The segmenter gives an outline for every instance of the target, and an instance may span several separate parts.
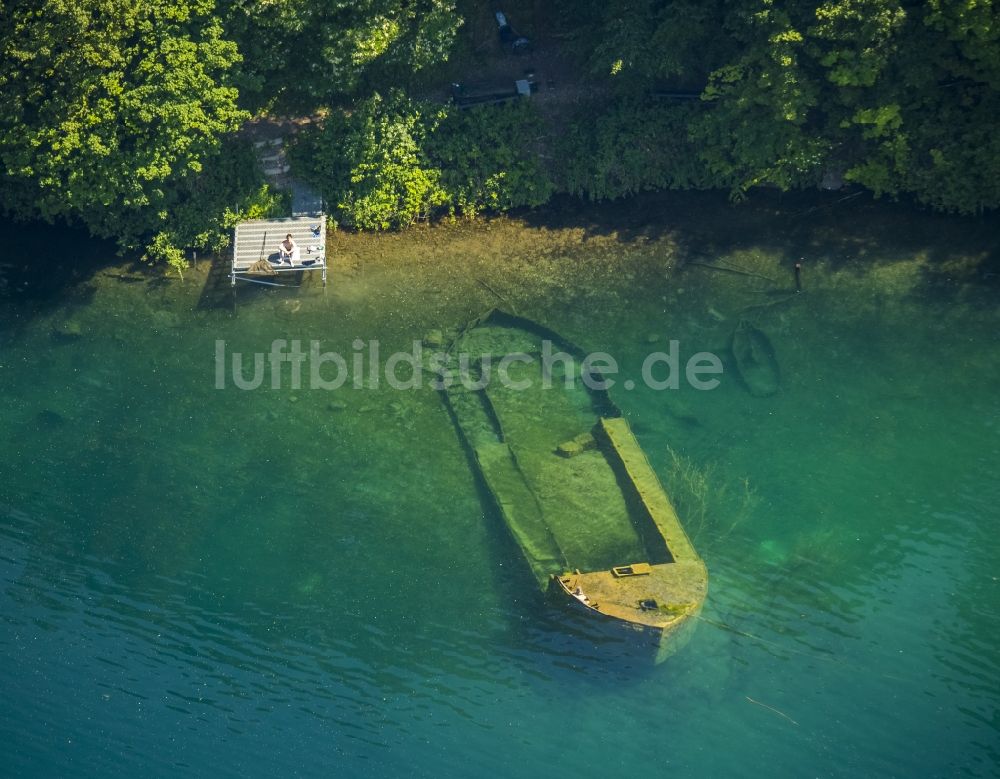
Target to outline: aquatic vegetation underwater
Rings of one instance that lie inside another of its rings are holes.
[[[714,462],[701,466],[669,445],[667,451],[669,459],[664,482],[689,534],[697,546],[703,544],[725,544],[734,531],[753,514],[759,503],[759,497],[747,476],[728,482],[726,476],[718,473]]]
[[[458,776],[487,763],[502,776],[535,775],[549,766],[586,775],[649,770],[648,743],[665,770],[685,775],[991,775],[999,756],[997,724],[1000,624],[994,610],[997,561],[995,460],[1000,424],[996,287],[963,267],[994,244],[976,225],[883,211],[815,212],[808,223],[707,199],[639,201],[619,211],[460,224],[385,236],[331,234],[331,285],[277,290],[213,290],[207,262],[191,269],[182,285],[108,265],[81,279],[68,299],[4,297],[0,305],[0,376],[5,404],[0,420],[0,641],[4,766],[12,775],[131,775],[137,772]],[[351,356],[354,340],[377,340],[386,355],[438,329],[442,339],[501,300],[588,350],[613,354],[621,366],[613,393],[711,572],[708,599],[689,644],[658,668],[543,599],[522,557],[480,490],[438,393],[426,386],[402,391],[371,378],[330,391],[291,388],[286,364],[280,389],[215,389],[216,340],[245,355],[267,351],[274,339],[320,339],[325,349]],[[803,294],[753,315],[782,365],[779,392],[755,398],[731,375],[725,350],[742,309],[793,293],[790,261],[808,254]],[[716,390],[652,390],[642,381],[642,361],[673,338],[684,356],[714,350],[726,366]],[[774,278],[769,282],[678,262],[693,243],[709,257]]]

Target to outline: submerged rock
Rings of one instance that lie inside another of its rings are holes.
[[[731,349],[739,375],[750,394],[756,397],[764,397],[774,395],[780,389],[780,372],[773,347],[766,335],[746,320],[741,320],[733,335]]]
[[[595,448],[597,444],[595,439],[591,433],[586,432],[558,445],[555,452],[560,456],[568,458],[573,457],[591,449]]]
[[[67,319],[58,324],[53,327],[52,336],[56,341],[71,341],[79,339],[83,336],[83,329],[81,323],[77,320],[71,319]]]
[[[35,419],[36,423],[39,427],[52,429],[65,426],[68,422],[67,418],[58,412],[49,409],[45,409],[35,414]]]

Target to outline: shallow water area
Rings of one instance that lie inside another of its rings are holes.
[[[998,258],[994,222],[933,217],[890,206],[766,200],[734,207],[710,196],[648,198],[623,206],[438,226],[381,236],[330,234],[331,283],[303,277],[291,290],[241,286],[233,296],[203,261],[181,282],[109,262],[49,295],[29,296],[13,280],[0,299],[0,441],[0,612],[3,772],[12,775],[126,776],[142,771],[214,775],[463,776],[479,764],[502,776],[534,776],[551,769],[588,775],[648,771],[694,776],[993,776],[1000,761],[1000,639],[996,463],[1000,454],[1000,284],[981,269]],[[610,354],[621,368],[612,392],[673,499],[710,575],[709,598],[691,642],[658,667],[544,599],[499,518],[488,509],[442,401],[431,388],[395,389],[384,373],[386,358],[439,331],[442,342],[493,305],[537,320],[587,351]],[[782,386],[772,397],[752,397],[739,380],[729,349],[738,321],[748,319],[771,339]],[[363,367],[336,389],[309,389],[311,364],[304,364],[299,389],[287,363],[274,378],[267,357],[276,341],[311,343]],[[686,362],[701,351],[717,355],[723,366],[716,389],[696,390],[683,374]],[[256,352],[264,355],[261,387],[240,390],[230,368],[237,352],[249,381]],[[678,388],[653,389],[650,380],[666,384],[672,350],[679,366]],[[792,267],[802,261],[803,292],[795,293]],[[227,358],[219,390],[219,341]],[[371,373],[375,340],[382,370]]]

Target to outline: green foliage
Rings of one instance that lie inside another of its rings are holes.
[[[512,104],[480,107],[466,110],[449,109],[428,138],[426,148],[428,156],[442,172],[441,181],[452,211],[467,216],[473,216],[482,211],[502,212],[520,206],[538,206],[548,201],[554,188],[537,152],[537,148],[547,129],[528,101],[518,101]]]
[[[881,0],[830,0],[815,9],[816,24],[811,27],[812,51],[818,62],[826,71],[826,79],[840,87],[872,87],[885,71],[896,52],[897,36],[906,19],[906,14],[898,3]]]
[[[518,206],[543,204],[551,195],[552,185],[531,146],[542,130],[539,118],[526,106],[484,107],[467,111],[412,101],[397,92],[384,99],[378,93],[351,112],[341,111],[329,116],[322,129],[304,134],[291,152],[293,167],[320,189],[328,203],[336,204],[339,222],[356,228],[382,230],[397,229],[442,210],[472,216],[484,210],[501,211]]]
[[[627,99],[604,106],[600,113],[595,106],[588,106],[576,120],[558,148],[558,158],[564,163],[558,168],[557,182],[560,191],[597,200],[617,198],[652,189],[708,188],[716,183],[687,137],[687,127],[704,108],[700,103],[675,105],[647,100]]]
[[[879,44],[877,80],[864,90],[836,90],[840,108],[837,137],[845,159],[845,178],[881,194],[908,194],[937,210],[969,213],[1000,206],[1000,182],[994,172],[1000,168],[1000,144],[993,126],[1000,107],[1000,30],[992,3],[934,1],[918,7],[897,8],[895,3],[869,1],[855,24],[865,39]]]
[[[743,42],[742,54],[712,72],[703,96],[712,103],[712,110],[703,112],[691,122],[690,135],[717,181],[739,194],[756,185],[771,184],[784,189],[818,183],[826,156],[828,143],[815,131],[811,121],[821,101],[819,87],[802,63],[806,55],[805,36],[790,13],[765,3],[760,9],[746,15],[735,14],[731,24]]]
[[[309,113],[322,106],[340,103],[369,87],[371,92],[384,89],[386,84],[401,84],[416,72],[447,59],[462,19],[450,0],[275,0],[265,3],[254,0],[221,0],[228,34],[237,41],[245,57],[239,79],[244,104],[255,110],[268,107]]]
[[[143,259],[153,262],[164,262],[177,272],[183,280],[183,271],[189,268],[189,264],[182,249],[175,245],[175,238],[166,232],[158,232],[148,244]]]
[[[236,90],[227,83],[227,72],[240,59],[235,45],[222,37],[222,27],[210,0],[48,0],[7,3],[0,24],[0,87],[5,99],[0,115],[0,164],[3,176],[2,199],[5,209],[19,215],[82,221],[96,235],[116,238],[124,249],[141,245],[152,235],[151,253],[179,266],[174,238],[193,231],[177,227],[174,212],[199,193],[207,160],[218,155],[221,136],[236,129],[247,115],[236,108]]]
[[[436,124],[437,115],[423,115],[418,105],[395,92],[386,100],[377,94],[362,103],[352,113],[336,112],[329,117],[321,131],[305,135],[292,150],[292,164],[319,188],[327,202],[336,205],[342,223],[363,229],[387,230],[405,226],[420,218],[426,218],[433,209],[444,204],[446,196],[440,185],[441,172],[429,163],[423,151],[423,144],[427,134]]]
[[[15,0],[3,3],[0,24],[0,208],[15,215],[76,222],[183,273],[186,248],[220,248],[238,217],[283,213],[288,206],[266,187],[249,147],[233,138],[250,114],[238,107],[326,114],[324,127],[305,133],[292,153],[295,170],[318,186],[343,223],[364,229],[394,229],[436,213],[467,215],[542,204],[557,190],[601,200],[661,188],[727,188],[738,198],[753,186],[808,187],[832,172],[881,196],[909,196],[935,209],[971,213],[1000,206],[1000,132],[1000,25],[993,0],[705,0],[557,0],[548,21],[561,26],[553,37],[575,48],[598,97],[577,116],[565,116],[567,102],[549,101],[557,137],[532,101],[466,110],[412,100],[405,90],[449,58],[463,21],[452,0]],[[653,85],[700,89],[701,101],[657,102],[648,95]],[[483,23],[490,11],[464,3]]]
[[[908,194],[937,209],[969,213],[999,206],[1000,142],[994,129],[1000,86],[1000,16],[990,0],[928,0],[924,3],[904,3],[900,0],[797,0],[780,3],[770,0],[696,3],[617,0],[567,4],[565,16],[575,24],[572,32],[595,72],[625,74],[700,86],[713,109],[694,113],[685,136],[708,168],[712,185],[728,187],[737,197],[755,185],[774,185],[784,189],[814,185],[831,170],[882,195]],[[601,183],[601,162],[595,161],[595,191],[626,192],[640,188],[626,179],[618,186]],[[585,172],[569,176],[571,191],[587,190]],[[635,153],[626,129],[622,146],[625,156]],[[640,171],[637,165],[623,165],[606,156],[607,165]],[[674,141],[676,136],[658,135],[657,142]],[[591,134],[590,128],[576,128],[576,133]]]
[[[253,149],[249,142],[230,139],[206,162],[204,172],[196,177],[189,177],[170,194],[170,208],[159,215],[162,227],[145,246],[144,259],[152,262],[163,261],[180,274],[188,265],[183,248],[188,247],[218,252],[228,245],[233,227],[241,220],[287,216],[290,206],[287,195],[273,192],[264,181],[258,167]]]
[[[719,31],[722,23],[724,3],[719,0],[676,0],[666,3],[659,0],[557,0],[561,18],[574,20],[577,24],[574,34],[577,49],[591,73],[601,76],[635,75],[647,79],[666,79],[678,77],[683,81],[702,82],[709,67],[719,59],[729,42]]]

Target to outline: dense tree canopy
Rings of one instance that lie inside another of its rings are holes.
[[[222,12],[233,37],[240,42],[244,57],[239,79],[246,99],[253,107],[275,105],[309,112],[317,107],[350,99],[366,84],[372,91],[399,84],[415,72],[446,59],[462,21],[452,2],[441,0],[279,0],[265,3],[254,0],[223,0]]]
[[[688,135],[714,176],[713,184],[741,193],[760,183],[786,188],[815,185],[826,176],[860,184],[879,194],[909,194],[938,209],[968,213],[1000,206],[1000,135],[993,130],[1000,103],[997,74],[1000,63],[1000,19],[990,0],[929,0],[920,3],[895,0],[735,0],[731,2],[594,1],[585,13],[576,13],[581,50],[589,51],[590,70],[626,79],[670,79],[672,83],[700,88],[710,108],[691,118]]]
[[[222,135],[236,130],[247,115],[236,107],[237,91],[227,84],[227,72],[240,58],[235,44],[222,38],[222,26],[206,0],[140,0],[47,0],[7,3],[0,24],[0,88],[4,97],[0,118],[0,158],[3,164],[5,205],[17,211],[82,220],[96,235],[117,236],[125,247],[135,245],[162,231],[174,229],[170,213],[193,189],[207,158],[217,153]]]
[[[1000,206],[1000,21],[992,0],[591,0],[511,1],[518,18],[549,20],[538,45],[577,57],[577,78],[592,97],[574,112],[572,100],[459,110],[437,97],[446,81],[476,76],[469,70],[505,56],[496,40],[485,56],[482,30],[495,30],[491,5],[467,0],[17,0],[0,4],[0,205],[15,215],[81,221],[95,233],[183,266],[183,247],[220,245],[239,214],[263,214],[282,205],[265,185],[249,146],[235,134],[252,113],[326,115],[325,124],[303,135],[292,155],[296,173],[317,185],[342,224],[388,230],[436,213],[467,214],[542,204],[557,190],[600,200],[658,188],[723,188],[742,198],[754,187],[862,186],[879,195],[907,195],[937,210],[972,213]],[[449,73],[449,57],[462,64]]]
[[[540,131],[540,119],[529,105],[519,104],[474,111],[410,100],[397,90],[386,99],[377,94],[348,111],[336,111],[318,131],[304,133],[292,154],[298,169],[322,191],[328,204],[335,205],[344,225],[379,230],[402,227],[437,211],[472,216],[484,210],[501,211],[517,206],[537,206],[549,200],[553,186],[537,154],[530,149],[530,139]]]

